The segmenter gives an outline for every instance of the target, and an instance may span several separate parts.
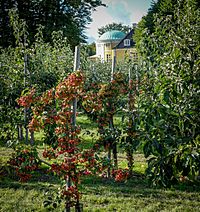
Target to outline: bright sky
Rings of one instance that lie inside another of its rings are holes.
[[[99,28],[106,25],[107,24],[115,22],[116,23],[122,23],[131,26],[133,22],[134,23],[138,23],[141,19],[147,12],[150,7],[152,0],[103,0],[101,1],[107,5],[107,7],[98,7],[97,10],[92,13],[92,17],[93,21],[89,26],[88,24],[88,29],[85,31],[88,38],[89,43],[97,39],[98,37],[98,28]]]

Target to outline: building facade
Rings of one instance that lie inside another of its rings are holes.
[[[134,30],[132,29],[129,33],[125,34],[126,33],[116,30],[112,30],[107,32],[100,36],[100,37],[96,42],[96,55],[91,56],[90,59],[95,60],[100,60],[103,62],[107,62],[111,61],[114,57],[115,56],[117,62],[125,60],[126,58],[134,60],[138,59],[137,58],[137,54],[135,46],[135,42],[133,40],[133,36]]]

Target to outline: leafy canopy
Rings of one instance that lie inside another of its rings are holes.
[[[140,108],[140,127],[141,133],[144,143],[144,152],[146,157],[153,156],[149,161],[147,173],[153,183],[166,186],[177,181],[177,179],[184,177],[195,179],[199,170],[199,162],[200,154],[199,150],[200,140],[200,133],[199,129],[200,121],[199,107],[200,103],[199,98],[199,75],[200,49],[199,30],[200,12],[199,1],[195,0],[175,0],[171,1],[165,0],[160,0],[154,4],[147,15],[142,20],[137,27],[135,38],[138,50],[144,62],[140,74],[142,83],[141,87],[143,92],[140,96],[139,102]]]
[[[84,1],[78,0],[64,0],[60,1],[50,0],[42,0],[38,1],[34,0],[28,0],[24,1],[18,0],[5,0],[1,1],[0,14],[0,46],[4,47],[8,47],[10,45],[14,46],[15,42],[15,39],[12,32],[12,28],[10,24],[9,17],[8,13],[11,8],[16,8],[18,12],[20,19],[24,19],[26,21],[29,31],[28,39],[32,42],[34,41],[34,37],[37,32],[38,25],[44,26],[43,32],[45,41],[51,41],[51,32],[56,31],[62,30],[65,38],[66,36],[69,44],[73,47],[79,43],[84,42],[86,37],[83,32],[87,24],[92,21],[91,16],[91,11],[95,10],[96,7],[104,5],[101,0],[88,0]]]
[[[105,26],[98,28],[98,32],[99,36],[100,36],[106,32],[112,30],[117,30],[127,33],[130,31],[130,26],[124,25],[121,23],[114,23],[113,21],[113,23],[105,25]]]

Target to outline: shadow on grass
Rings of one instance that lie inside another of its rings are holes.
[[[82,194],[81,202],[84,203],[84,211],[103,211],[126,211],[128,212],[135,211],[199,211],[200,205],[200,199],[199,195],[200,189],[200,185],[192,183],[182,183],[171,188],[160,188],[150,187],[146,178],[140,172],[136,173],[134,170],[134,176],[126,182],[116,182],[112,179],[108,179],[97,176],[83,176],[80,186],[80,190]],[[58,189],[60,182],[59,178],[46,172],[48,168],[43,167],[35,173],[30,181],[26,183],[19,183],[15,174],[11,175],[5,174],[2,179],[0,175],[0,183],[1,197],[0,211],[43,211],[49,211],[49,209],[41,208],[42,202],[49,197],[45,194],[49,192],[53,195],[57,195]],[[56,210],[51,211],[63,211],[64,207],[62,205]],[[136,159],[138,161],[142,160],[139,154]],[[24,209],[29,207],[29,210]]]
[[[111,194],[115,197],[133,198],[150,198],[157,199],[165,201],[166,199],[179,198],[181,195],[181,199],[196,200],[197,198],[197,193],[200,192],[200,183],[193,184],[195,183],[184,183],[177,185],[172,188],[160,188],[150,187],[147,181],[144,177],[138,175],[133,177],[125,182],[116,182],[112,179],[108,179],[96,176],[86,176],[82,177],[81,186],[80,184],[82,194],[92,194],[96,196]],[[29,182],[25,183],[21,183],[16,180],[18,179],[13,179],[6,177],[1,180],[0,184],[0,188],[6,188],[13,189],[18,190],[16,189],[31,190],[36,190],[40,192],[50,189],[54,190],[59,186],[60,182],[59,178],[55,176],[46,174],[42,171],[37,173],[33,175],[33,178]],[[189,196],[184,194],[189,193],[191,194]]]
[[[48,174],[44,171],[46,170],[38,170],[33,174],[31,179],[27,182],[20,182],[17,176],[14,174],[11,176],[5,176],[2,178],[1,179],[0,184],[0,188],[8,188],[15,189],[36,190],[43,190],[49,187],[49,186],[56,187],[60,183],[60,179],[56,176],[52,174]]]
[[[98,177],[91,176],[84,179],[83,180],[83,185],[87,188],[86,191],[87,193],[90,192],[97,194],[101,194],[108,191],[119,196],[130,197],[132,196],[137,197],[157,197],[160,199],[165,199],[167,193],[170,197],[177,197],[183,192],[195,193],[200,192],[200,184],[198,183],[183,183],[175,186],[171,188],[165,188],[151,187],[146,179],[141,177],[134,177],[129,180],[125,182],[116,182],[112,180],[107,179],[103,179],[100,177]],[[189,197],[184,197],[187,198]]]

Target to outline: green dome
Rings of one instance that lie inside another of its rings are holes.
[[[116,41],[120,40],[124,38],[126,34],[124,32],[116,30],[110,30],[112,31],[108,31],[101,35],[99,39],[99,41],[113,41],[117,40]]]

